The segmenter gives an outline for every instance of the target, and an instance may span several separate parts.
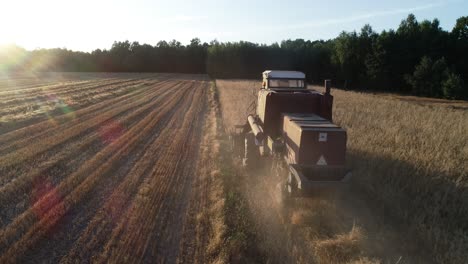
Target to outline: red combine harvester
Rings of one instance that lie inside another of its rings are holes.
[[[325,93],[307,89],[304,73],[293,71],[264,71],[262,87],[258,93],[258,98],[256,104],[256,115],[248,115],[246,124],[237,126],[231,137],[233,149],[242,158],[244,166],[249,169],[256,169],[261,162],[262,157],[270,157],[275,163],[287,168],[288,173],[282,180],[282,197],[286,199],[297,197],[310,196],[317,192],[328,188],[342,185],[350,179],[351,173],[345,168],[345,159],[347,136],[346,131],[340,127],[332,123],[332,111],[333,97],[330,93],[330,80],[325,81]]]

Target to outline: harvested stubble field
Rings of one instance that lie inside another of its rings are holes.
[[[72,262],[197,263],[215,262],[324,263],[462,263],[467,259],[468,201],[466,186],[468,158],[468,124],[467,103],[461,102],[431,101],[333,90],[335,121],[348,130],[348,162],[354,173],[352,188],[337,198],[301,200],[286,216],[276,201],[276,186],[268,169],[253,176],[231,164],[225,138],[220,130],[243,122],[252,108],[260,82],[254,81],[216,81],[216,88],[205,75],[155,74],[66,73],[0,77],[0,263]]]
[[[216,153],[216,120],[214,110],[214,87],[205,75],[160,74],[69,74],[20,75],[0,77],[0,263],[19,262],[77,263],[88,262],[130,262],[137,263],[160,262],[204,262],[215,259],[223,229],[221,211],[223,206],[220,185],[212,155]]]
[[[319,263],[465,263],[468,258],[468,194],[467,190],[468,154],[468,115],[466,102],[433,101],[405,97],[375,95],[334,89],[332,93],[334,97],[334,121],[348,130],[348,150],[347,163],[353,171],[353,180],[348,190],[330,199],[312,198],[299,201],[286,217],[275,201],[277,190],[268,169],[255,175],[239,172],[248,202],[255,219],[259,240],[263,242],[259,247],[271,262],[285,262],[308,263],[312,260]],[[244,123],[246,115],[254,111],[250,106],[255,99],[253,95],[260,85],[259,81],[237,80],[217,80],[216,84],[219,94],[223,121],[227,130],[234,125]],[[321,92],[323,87],[313,87]]]

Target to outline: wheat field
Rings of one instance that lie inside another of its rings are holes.
[[[384,207],[391,215],[395,215],[418,232],[434,253],[436,261],[442,263],[464,263],[468,257],[468,121],[467,103],[440,101],[426,101],[414,99],[403,100],[399,97],[389,97],[348,91],[334,90],[335,101],[334,108],[334,118],[337,123],[347,129],[349,137],[348,146],[349,153],[348,160],[354,171],[355,178],[354,183]]]
[[[334,101],[334,122],[345,128],[348,134],[347,164],[354,171],[350,192],[344,201],[335,203],[324,201],[310,201],[294,213],[291,221],[300,224],[301,242],[292,242],[292,248],[299,252],[294,260],[300,260],[305,250],[310,250],[314,259],[321,263],[425,263],[429,262],[446,263],[463,263],[468,257],[468,199],[466,190],[468,166],[468,115],[465,102],[450,103],[446,101],[418,100],[412,98],[382,95],[376,95],[333,89]],[[235,124],[242,123],[247,113],[255,92],[260,86],[260,82],[245,80],[217,80],[223,120],[227,130]],[[281,247],[272,242],[273,247],[281,252]],[[287,240],[291,235],[291,231],[282,237]],[[323,92],[322,87],[309,87]]]
[[[221,183],[211,155],[216,154],[213,88],[207,75],[160,74],[91,74],[72,73],[31,76],[19,75],[0,80],[0,263],[32,263],[125,262],[140,263],[157,262],[204,263],[217,257],[223,234]]]

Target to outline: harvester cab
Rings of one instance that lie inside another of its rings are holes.
[[[263,81],[262,86],[264,89],[281,90],[289,90],[293,89],[298,90],[303,90],[307,88],[305,78],[305,74],[301,72],[291,71],[273,71],[270,70],[263,72]]]
[[[288,199],[294,197],[309,196],[328,188],[334,188],[342,185],[348,181],[351,175],[345,166],[345,159],[347,136],[346,131],[332,122],[332,113],[333,97],[330,92],[330,80],[325,80],[325,93],[307,89],[305,74],[297,71],[275,71],[269,70],[262,73],[263,80],[262,87],[258,92],[255,114],[249,115],[242,129],[238,129],[239,133],[231,136],[233,148],[242,159],[243,166],[250,170],[254,170],[261,164],[260,160],[271,158],[274,164],[284,167],[285,175],[280,175],[282,184],[283,198]]]

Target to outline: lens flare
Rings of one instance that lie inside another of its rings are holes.
[[[70,119],[74,119],[76,116],[74,111],[65,101],[61,99],[57,99],[56,102],[56,104],[57,108],[61,109],[62,113],[64,113]]]
[[[39,109],[40,112],[44,113],[48,120],[50,121],[51,125],[58,125],[58,122],[56,121],[52,112],[58,108],[68,119],[68,120],[72,120],[76,118],[76,115],[74,109],[68,105],[65,101],[54,94],[47,94],[44,96],[38,96],[36,99],[36,105],[33,109]]]
[[[14,45],[0,45],[0,73],[6,73],[20,70],[24,70],[22,68],[25,62],[28,58],[28,54],[26,50],[18,46]]]
[[[124,129],[122,125],[117,121],[110,120],[101,126],[99,130],[99,134],[103,143],[106,144],[110,144],[117,140],[120,136],[124,134]]]
[[[55,207],[60,209],[64,206],[62,202],[63,201],[62,196],[57,189],[57,187],[45,177],[38,177],[34,183],[34,187],[31,196],[31,204],[33,204],[33,210],[37,218],[41,220],[44,219],[51,219],[46,217],[50,210]],[[53,217],[50,221],[54,221]],[[48,231],[53,232],[53,229]]]

